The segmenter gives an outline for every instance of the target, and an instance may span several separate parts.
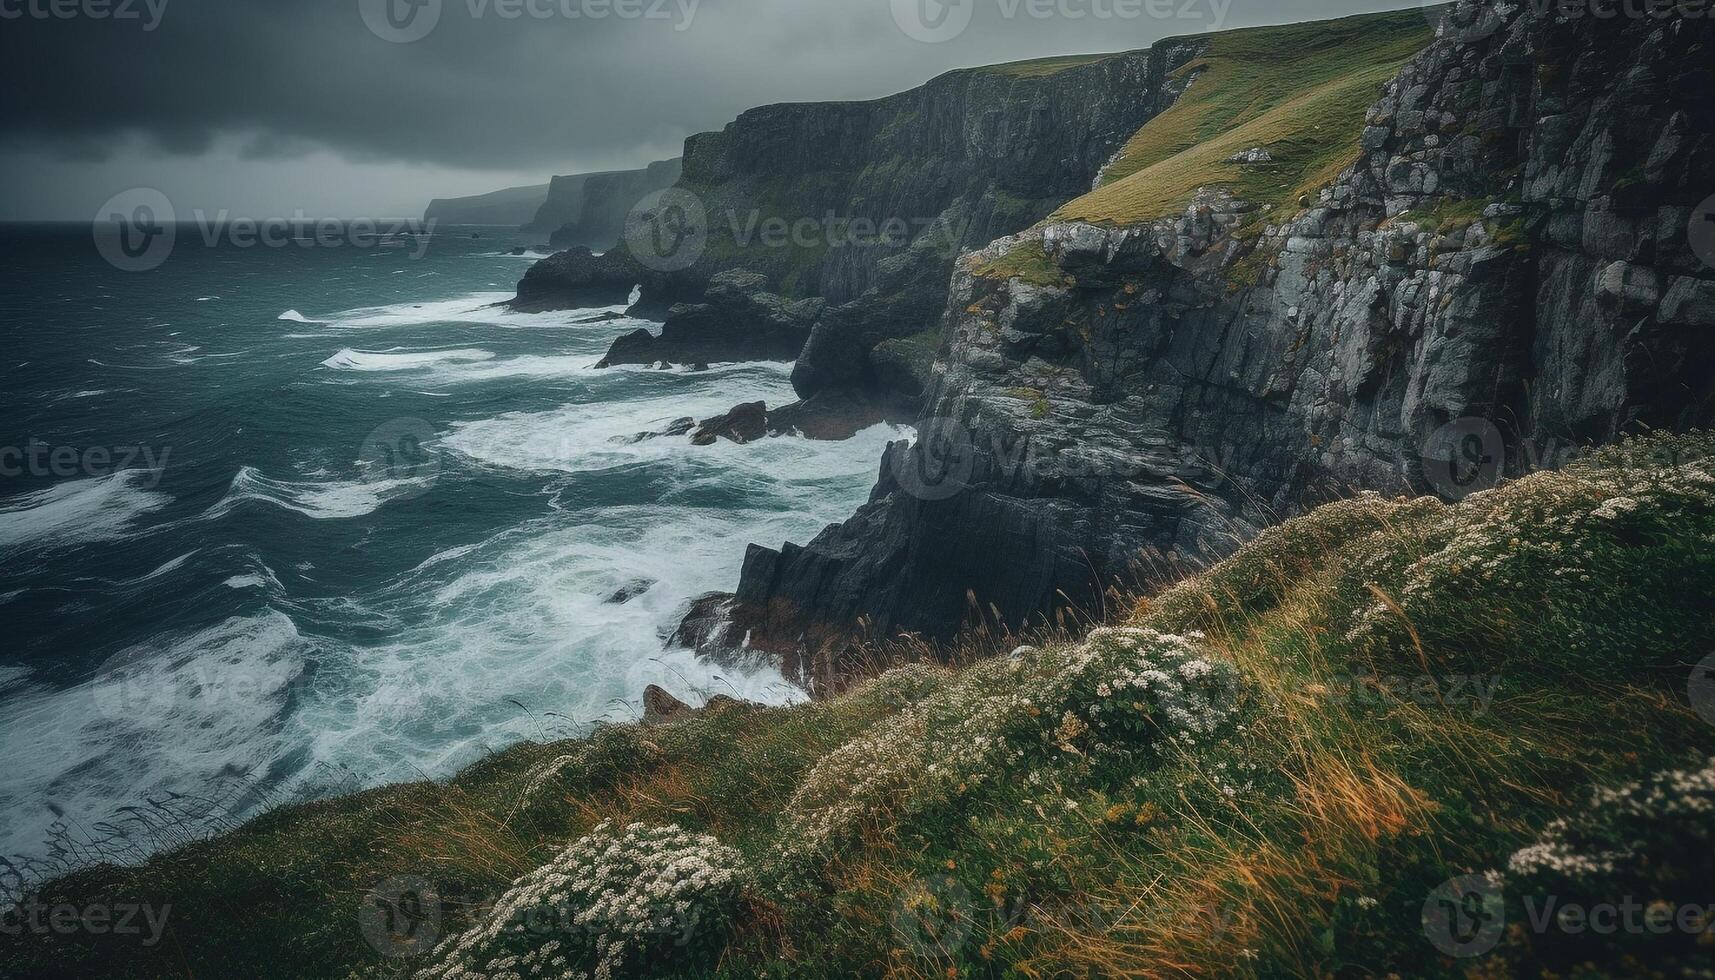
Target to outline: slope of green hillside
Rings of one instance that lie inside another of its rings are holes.
[[[1199,187],[1225,187],[1253,203],[1287,205],[1327,184],[1357,158],[1365,113],[1400,67],[1427,45],[1434,35],[1420,10],[1324,22],[1252,29],[1210,35],[1208,52],[1180,71],[1194,80],[1176,105],[1144,126],[1130,141],[1096,190],[1063,206],[1052,218],[1122,224],[1152,220],[1179,213]],[[1234,163],[1230,158],[1259,147],[1273,158],[1267,163]]]
[[[3,961],[31,976],[560,976],[605,966],[612,976],[1538,976],[1669,975],[1707,961],[1715,775],[1706,756],[1715,704],[1698,702],[1694,665],[1715,650],[1715,435],[1638,440],[1453,504],[1362,495],[1277,526],[1210,571],[1138,602],[1122,625],[955,668],[905,665],[831,701],[781,709],[729,705],[676,725],[605,727],[588,741],[514,747],[444,784],[395,787],[285,811],[134,868],[88,870],[44,889],[46,903],[155,903],[173,908],[168,940],[148,950],[110,936],[0,935]],[[1598,932],[1533,914],[1547,898],[1588,910],[1627,902],[1670,927]],[[371,941],[391,923],[399,938],[448,937],[432,955],[386,960]],[[437,901],[401,906],[383,881],[432,883]]]

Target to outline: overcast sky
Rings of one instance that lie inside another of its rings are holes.
[[[0,0],[0,219],[89,219],[110,195],[134,187],[160,188],[178,207],[259,218],[292,215],[386,217],[420,214],[429,199],[545,182],[549,175],[631,167],[678,154],[686,134],[721,127],[744,108],[773,102],[873,98],[910,88],[948,69],[1060,54],[1115,51],[1147,46],[1162,37],[1419,5],[1417,0],[957,0],[948,8],[936,0]]]

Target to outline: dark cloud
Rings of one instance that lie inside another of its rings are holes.
[[[464,171],[551,174],[587,168],[640,164],[672,150],[690,132],[719,127],[745,107],[777,101],[876,97],[914,85],[949,68],[1046,55],[1143,47],[1164,36],[1410,5],[1412,0],[1233,0],[1138,0],[1190,16],[1115,19],[1089,15],[1116,0],[1053,0],[1086,17],[1030,17],[1018,0],[978,0],[971,27],[950,43],[924,44],[898,28],[891,0],[418,0],[441,5],[439,20],[425,38],[392,44],[366,26],[359,0],[154,0],[154,9],[141,0],[0,0],[0,33],[0,159],[80,159],[154,152],[206,158],[228,137],[239,141],[238,159],[298,159],[320,149],[342,159]],[[36,18],[56,3],[131,10],[138,19]],[[659,16],[593,18],[590,13],[617,9]],[[151,8],[161,12],[148,31]]]

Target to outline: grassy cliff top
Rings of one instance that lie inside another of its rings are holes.
[[[1107,54],[1083,55],[1071,55],[1028,60],[971,69],[974,71],[1020,78],[1028,78],[1049,76],[1071,68],[1080,67],[1123,55],[1126,51]]]
[[[447,976],[550,975],[607,964],[616,976],[823,977],[1545,975],[1653,975],[1703,961],[1708,927],[1614,934],[1528,927],[1524,901],[1636,901],[1676,909],[1707,899],[1715,863],[1707,838],[1715,786],[1692,666],[1715,649],[1715,435],[1640,440],[1451,504],[1360,495],[1267,531],[1226,562],[1136,604],[1122,625],[957,667],[902,666],[829,702],[786,708],[730,706],[675,725],[604,727],[591,740],[510,748],[447,783],[393,787],[280,812],[131,869],[91,869],[45,887],[44,902],[170,904],[167,940],[151,948],[106,934],[0,934],[0,959],[28,976]],[[1470,957],[1444,952],[1453,936],[1424,916],[1444,891],[1456,908],[1477,888],[1505,920]],[[384,959],[363,932],[421,924],[453,940],[430,957]],[[385,919],[398,879],[434,885],[431,908]]]
[[[1253,202],[1285,205],[1327,184],[1359,156],[1358,142],[1366,110],[1379,98],[1381,86],[1434,37],[1422,11],[1413,10],[1326,22],[1251,29],[1211,35],[1207,52],[1180,71],[1195,80],[1177,104],[1145,125],[1127,144],[1098,189],[1063,206],[1054,218],[1120,224],[1153,220],[1178,213],[1199,187],[1225,187]],[[1255,148],[1267,149],[1273,160],[1260,164],[1229,163],[1229,158]]]

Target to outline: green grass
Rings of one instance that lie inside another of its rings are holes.
[[[1590,789],[1700,762],[1709,729],[1686,701],[1688,672],[1715,644],[1707,602],[1715,587],[1715,435],[1641,441],[1455,504],[1365,496],[1328,506],[1264,533],[1226,562],[1134,604],[1125,615],[1149,648],[1191,649],[1238,680],[1210,735],[1170,739],[1181,723],[1110,689],[1132,671],[1126,650],[1065,634],[1015,658],[980,659],[956,669],[905,667],[829,702],[789,708],[732,707],[676,726],[607,728],[591,742],[517,746],[444,783],[401,786],[274,813],[235,833],[158,857],[137,869],[97,868],[47,886],[48,901],[171,904],[169,941],[146,951],[105,936],[0,937],[0,957],[28,976],[403,976],[362,941],[357,916],[366,891],[390,875],[415,874],[438,884],[448,931],[464,927],[513,881],[604,820],[682,825],[736,847],[755,870],[737,918],[705,955],[655,975],[728,977],[1297,976],[1371,975],[1537,977],[1586,961],[1585,976],[1668,973],[1700,948],[1645,937],[1507,933],[1486,956],[1454,961],[1428,946],[1419,916],[1427,896],[1449,877],[1502,867],[1556,818],[1607,819],[1586,804]],[[1628,842],[1642,871],[1622,886],[1650,899],[1706,899],[1707,847],[1674,821],[1626,814],[1600,832]],[[1600,897],[1623,883],[1600,876],[1553,882],[1509,875],[1507,887]],[[569,765],[528,792],[543,763],[563,757]]]
[[[1050,76],[1071,68],[1097,63],[1120,55],[1114,54],[1097,55],[1078,55],[1043,58],[978,68],[973,70],[981,73],[1004,75],[1017,78],[1033,78]]]
[[[1144,126],[1128,143],[1098,189],[1063,206],[1053,218],[1121,224],[1153,220],[1180,212],[1199,187],[1224,187],[1257,204],[1294,205],[1301,195],[1321,189],[1358,157],[1357,141],[1367,109],[1378,99],[1382,85],[1431,40],[1432,34],[1421,12],[1414,10],[1321,23],[1250,29],[1211,36],[1206,54],[1180,70],[1195,81],[1177,104]],[[1229,164],[1227,158],[1254,147],[1269,149],[1274,161],[1257,165]]]
[[[993,259],[977,264],[973,270],[975,274],[985,278],[1003,280],[1017,280],[1040,286],[1070,285],[1071,278],[1053,262],[1047,253],[1042,239],[1038,237],[1027,237]]]

